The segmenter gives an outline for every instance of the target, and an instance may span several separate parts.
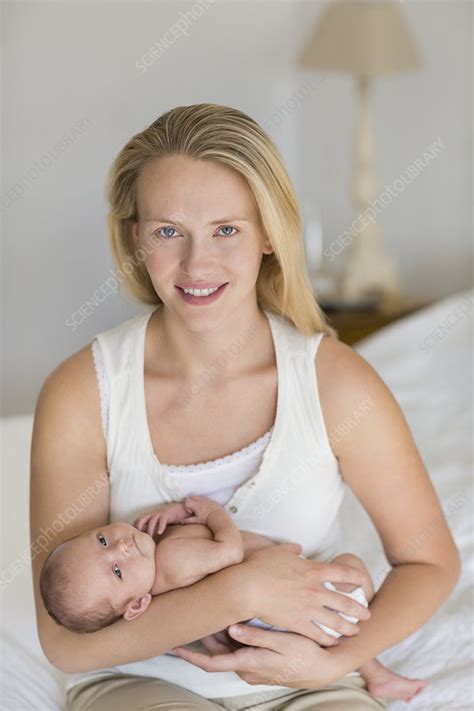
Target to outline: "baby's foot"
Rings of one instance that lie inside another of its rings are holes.
[[[422,691],[427,685],[426,681],[419,679],[409,679],[385,668],[371,676],[370,680],[366,679],[369,693],[376,697],[390,699],[399,699],[407,702]]]

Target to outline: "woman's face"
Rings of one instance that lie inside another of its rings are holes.
[[[134,225],[133,233],[135,244],[146,252],[145,264],[156,292],[166,307],[183,319],[194,324],[196,319],[220,317],[247,302],[253,306],[256,302],[256,283],[263,253],[270,254],[273,250],[262,229],[253,196],[245,180],[239,173],[219,163],[193,159],[179,154],[149,161],[138,178],[138,206],[139,222]],[[186,302],[178,285],[191,286],[202,284],[218,286],[228,283],[216,300],[196,306]]]
[[[106,597],[116,610],[124,610],[127,604],[150,592],[154,584],[156,572],[155,555],[156,545],[151,536],[124,522],[116,522],[84,533],[60,546],[61,563],[68,568],[78,595],[86,604],[93,603]]]

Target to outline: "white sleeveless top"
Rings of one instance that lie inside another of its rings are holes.
[[[324,332],[306,337],[284,318],[268,310],[264,311],[271,329],[278,373],[277,411],[274,426],[261,437],[243,449],[216,460],[190,465],[164,465],[154,452],[146,414],[144,386],[144,357],[146,328],[154,308],[97,335],[91,346],[98,377],[103,429],[107,447],[107,463],[110,485],[110,521],[132,521],[161,503],[179,500],[191,493],[205,495],[223,504],[239,528],[256,532],[278,542],[294,541],[302,544],[302,556],[327,561],[340,551],[341,539],[339,512],[346,486],[339,471],[338,462],[330,446],[319,399],[314,357]],[[144,661],[84,673],[67,675],[66,690],[84,681],[122,673],[161,678],[207,698],[220,697],[287,688],[273,685],[250,685],[233,672],[208,673],[175,655],[167,653]],[[206,652],[199,642],[192,642],[190,648]]]
[[[169,465],[161,463],[162,469],[169,479],[170,485],[176,492],[175,499],[181,500],[190,495],[199,494],[214,500],[221,505],[225,505],[229,500],[239,485],[255,472],[260,464],[263,453],[273,431],[273,427],[255,441],[238,451],[217,459],[189,465]],[[109,396],[107,378],[101,348],[97,338],[92,341],[92,353],[99,386],[101,409],[102,426],[105,440],[107,440],[109,409]]]

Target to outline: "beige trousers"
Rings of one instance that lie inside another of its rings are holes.
[[[369,694],[364,679],[360,676],[348,676],[321,690],[298,690],[290,691],[272,690],[229,697],[207,699],[176,685],[155,678],[126,675],[91,681],[87,681],[70,689],[67,695],[66,711],[211,711],[221,709],[229,711],[307,711],[314,709],[321,711],[368,711],[374,709],[386,709],[389,705],[385,700],[377,698]]]

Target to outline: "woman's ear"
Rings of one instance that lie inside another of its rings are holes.
[[[150,603],[152,598],[151,594],[148,593],[131,602],[128,606],[123,615],[124,619],[129,621],[134,619],[141,615],[148,607]]]
[[[274,252],[274,250],[269,240],[267,239],[265,239],[264,244],[264,246],[262,250],[264,254],[270,254]]]

